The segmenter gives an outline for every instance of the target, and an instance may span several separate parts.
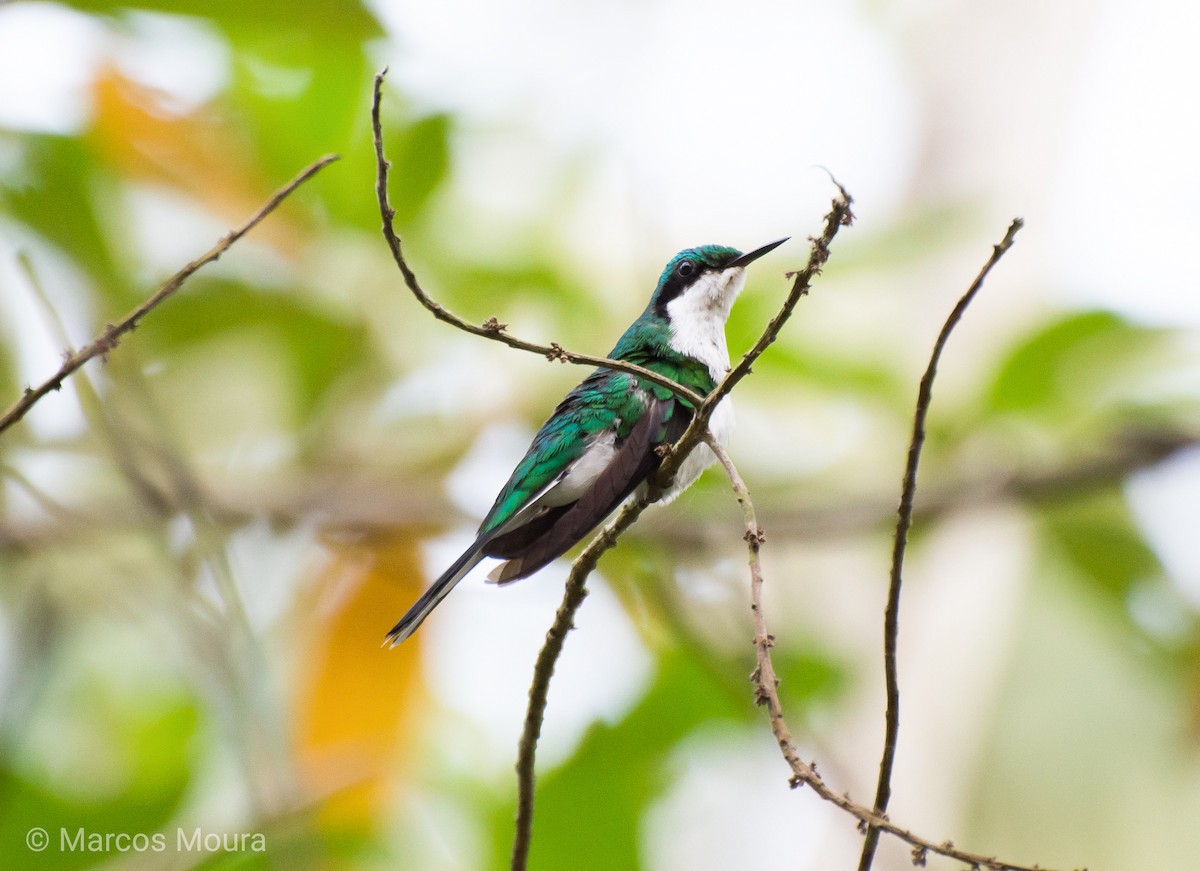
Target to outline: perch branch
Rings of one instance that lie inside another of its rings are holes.
[[[559,611],[538,658],[524,728],[519,744],[518,775],[518,813],[511,871],[524,871],[530,842],[534,796],[533,768],[550,679],[575,612],[583,600],[583,583],[601,554],[615,543],[616,537],[636,519],[646,505],[653,502],[674,476],[680,464],[708,433],[708,421],[717,403],[749,372],[751,363],[775,340],[794,307],[828,257],[828,247],[839,228],[851,222],[850,197],[839,184],[839,196],[834,201],[821,236],[813,239],[808,265],[795,275],[791,292],[778,313],[769,323],[763,334],[737,367],[731,370],[710,395],[697,405],[697,410],[683,435],[671,447],[648,494],[628,506],[613,524],[588,546],[573,566]]]
[[[515,766],[518,778],[518,805],[511,863],[511,871],[525,871],[531,841],[535,788],[535,758],[547,701],[550,681],[568,632],[574,628],[574,616],[587,594],[586,580],[596,566],[601,555],[616,544],[618,537],[635,522],[650,501],[646,499],[637,499],[626,504],[617,516],[590,542],[573,563],[565,585],[564,596],[535,663],[533,680],[530,687],[528,705],[518,749],[518,758]]]
[[[1022,219],[1015,218],[971,285],[952,310],[936,339],[927,368],[920,382],[896,525],[884,625],[884,654],[886,689],[885,742],[880,764],[874,808],[876,814],[884,816],[888,805],[900,723],[898,674],[896,657],[899,627],[899,610],[903,565],[912,518],[918,468],[925,437],[925,424],[932,397],[932,389],[939,360],[951,333],[980,289],[987,275],[1013,244],[1014,238],[1023,225]],[[869,823],[860,858],[859,871],[869,871],[877,845],[879,828]]]
[[[275,210],[290,194],[339,157],[331,154],[323,157],[311,164],[274,194],[247,222],[223,236],[210,250],[178,271],[135,309],[118,322],[108,325],[98,337],[77,351],[65,351],[63,363],[55,374],[36,387],[27,387],[21,397],[0,416],[0,434],[21,419],[34,405],[51,392],[60,390],[64,380],[94,358],[103,357],[116,348],[125,334],[132,332],[146,315],[172,295],[199,269],[216,260],[243,236]]]
[[[822,233],[816,237],[810,237],[811,246],[808,260],[804,268],[788,275],[793,281],[790,291],[780,309],[770,321],[757,341],[705,398],[683,434],[674,445],[655,475],[653,484],[661,491],[667,488],[683,461],[707,431],[708,422],[716,406],[751,370],[752,365],[776,339],[801,297],[807,295],[813,279],[819,274],[830,255],[830,246],[839,229],[852,223],[854,217],[851,208],[853,200],[844,187],[834,179],[838,192],[826,217]]]

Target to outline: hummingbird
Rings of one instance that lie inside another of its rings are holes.
[[[462,578],[486,557],[505,560],[490,573],[489,580],[503,585],[531,575],[578,543],[653,475],[663,460],[662,448],[678,440],[696,411],[690,403],[667,388],[622,371],[597,367],[562,400],[535,436],[480,526],[476,538],[389,631],[384,643],[395,646],[410,636]],[[702,396],[709,394],[730,369],[724,328],[733,304],[744,285],[746,266],[784,243],[784,238],[747,253],[720,244],[683,249],[667,263],[644,311],[619,339],[608,356],[653,370]],[[688,487],[716,457],[705,444],[691,451],[660,501],[668,502]],[[718,444],[725,445],[733,430],[733,408],[727,397],[715,407],[708,426]]]

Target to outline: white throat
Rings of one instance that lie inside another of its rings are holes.
[[[729,370],[730,363],[725,334],[725,325],[734,301],[744,286],[745,268],[736,267],[717,272],[707,272],[666,306],[669,320],[671,336],[669,342],[672,349],[705,364],[715,382],[719,382]]]

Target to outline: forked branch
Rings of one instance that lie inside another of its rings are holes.
[[[751,606],[754,617],[756,666],[752,676],[756,702],[767,707],[772,730],[791,772],[790,786],[808,785],[818,795],[856,818],[863,832],[887,832],[910,844],[914,863],[922,866],[931,852],[965,862],[972,867],[1017,871],[1038,871],[1038,867],[1014,864],[956,848],[949,842],[935,843],[891,822],[883,810],[871,810],[830,789],[816,771],[816,766],[801,759],[784,718],[770,652],[775,639],[768,633],[762,606],[763,576],[758,552],[766,539],[757,521],[749,492],[728,455],[712,438],[707,423],[719,400],[726,397],[778,335],[793,310],[829,257],[830,246],[840,227],[852,223],[851,198],[841,184],[820,236],[811,238],[812,248],[805,268],[788,276],[794,280],[787,298],[755,344],[707,397],[701,397],[653,371],[622,361],[571,352],[557,344],[541,345],[514,337],[494,317],[476,326],[448,310],[425,293],[403,254],[386,192],[389,164],[384,153],[380,114],[381,89],[386,69],[375,77],[372,117],[377,164],[376,192],[382,219],[382,231],[409,291],[437,318],[468,333],[560,361],[607,368],[632,374],[668,388],[692,403],[696,411],[687,430],[671,448],[653,482],[656,488],[666,487],[684,459],[701,441],[706,441],[724,467],[743,511],[751,575]],[[587,595],[586,582],[604,552],[611,548],[661,491],[657,490],[628,503],[618,515],[588,544],[573,564],[565,586],[564,596],[536,662],[516,765],[518,780],[518,806],[511,871],[525,871],[531,843],[535,788],[535,759],[552,675],[579,607]],[[1007,248],[1020,224],[1017,220],[969,292],[972,297],[991,266]],[[967,302],[961,302],[951,320],[956,322]],[[941,338],[935,352],[935,361],[945,340]],[[914,464],[905,478],[915,480]],[[918,423],[923,434],[923,412]],[[907,514],[911,522],[911,498]]]

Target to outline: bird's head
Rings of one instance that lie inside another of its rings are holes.
[[[786,237],[744,254],[731,246],[707,245],[683,250],[673,257],[664,270],[650,301],[650,310],[673,324],[693,317],[718,317],[723,322],[727,318],[734,301],[744,285],[746,266],[785,242]]]

